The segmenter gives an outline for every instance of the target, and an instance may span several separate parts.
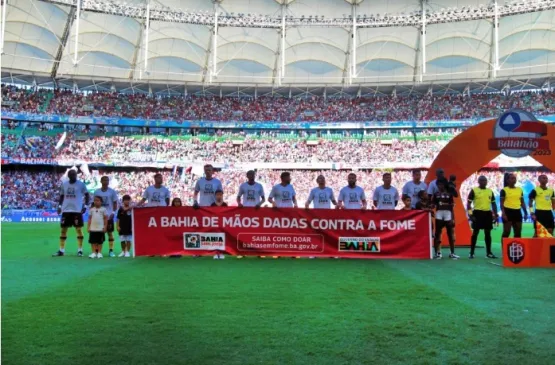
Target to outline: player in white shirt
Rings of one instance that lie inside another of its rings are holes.
[[[169,206],[170,202],[170,191],[163,185],[163,178],[161,174],[157,173],[154,177],[155,183],[154,185],[148,187],[143,194],[142,200],[139,202],[139,206],[145,205],[149,207],[164,207]]]
[[[238,207],[251,207],[260,208],[265,201],[265,196],[263,186],[255,181],[255,171],[251,170],[246,173],[248,181],[241,184],[238,191],[237,200]]]
[[[444,169],[440,168],[439,167],[436,171],[436,179],[430,182],[428,186],[428,190],[427,191],[430,201],[435,194],[439,192],[439,190],[437,186],[437,181],[440,180],[444,180],[445,178],[445,174]]]
[[[412,170],[412,180],[408,182],[402,187],[402,192],[403,200],[405,196],[411,197],[411,206],[414,210],[416,208],[416,204],[420,201],[419,196],[419,192],[422,190],[426,191],[427,187],[425,183],[421,181],[421,170]]]
[[[102,245],[105,240],[105,236],[108,226],[108,221],[109,215],[107,209],[102,206],[103,201],[101,196],[95,196],[94,199],[93,206],[89,211],[89,216],[87,230],[89,234],[89,243],[91,244],[92,252],[89,258],[102,258]]]
[[[373,195],[373,199],[374,207],[379,210],[395,210],[399,200],[399,194],[397,189],[391,185],[392,178],[390,173],[386,173],[382,175],[384,184],[376,188]]]
[[[337,206],[337,201],[335,200],[334,193],[332,189],[326,186],[326,181],[324,175],[319,175],[316,180],[319,186],[314,188],[310,191],[309,196],[305,204],[305,208],[308,209],[311,203],[315,209],[331,209],[331,205]]]
[[[65,256],[65,245],[67,237],[67,230],[71,227],[75,227],[77,235],[78,247],[78,251],[77,256],[83,257],[82,245],[83,247],[83,235],[82,228],[84,224],[82,215],[86,212],[86,208],[89,204],[89,200],[90,196],[84,183],[77,180],[77,172],[71,169],[68,173],[68,180],[63,182],[60,191],[60,197],[58,210],[58,214],[61,214],[61,226],[60,245],[59,249],[53,256]]]
[[[200,178],[195,185],[193,198],[194,200],[194,207],[210,207],[215,201],[215,192],[219,190],[223,191],[223,187],[220,180],[213,177],[213,166],[207,163],[204,168],[205,177]]]
[[[365,210],[367,207],[367,203],[366,196],[363,189],[356,185],[357,177],[353,172],[348,175],[348,186],[341,189],[338,199],[337,209],[360,209]]]
[[[291,181],[291,177],[289,172],[283,172],[280,177],[281,179],[281,183],[277,184],[273,187],[268,200],[274,208],[289,208],[293,207],[296,208],[298,207],[296,197],[296,193],[293,187],[290,183]]]
[[[109,245],[109,257],[116,257],[113,251],[114,245],[114,215],[118,208],[118,196],[117,192],[113,189],[109,187],[109,176],[103,176],[100,181],[101,181],[101,188],[96,190],[93,195],[93,198],[99,196],[102,200],[102,207],[106,209],[108,216],[108,224],[107,229]]]

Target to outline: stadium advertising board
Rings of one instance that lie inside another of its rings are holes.
[[[181,254],[186,255],[211,254],[218,250],[234,255],[311,256],[386,259],[430,259],[432,251],[431,245],[430,216],[423,211],[379,211],[303,209],[239,208],[184,208],[146,208],[134,209],[134,248],[136,256]]]
[[[34,209],[22,210],[2,209],[1,214],[1,222],[20,223],[30,222],[35,223],[60,223],[60,217],[56,210],[32,210]],[[86,212],[84,216],[84,221],[87,221],[88,217]]]
[[[555,238],[504,238],[502,243],[503,245],[503,266],[514,268],[539,267],[555,268]]]
[[[59,164],[57,160],[53,159],[45,158],[17,158],[5,157],[7,158],[2,158],[2,164],[14,164],[37,165],[57,165]]]
[[[73,117],[62,115],[49,115],[21,112],[13,112],[7,111],[2,113],[2,120],[8,120],[27,121],[57,123],[84,124],[92,125],[115,126],[174,128],[209,128],[232,129],[238,128],[243,129],[358,129],[369,129],[422,128],[439,128],[469,126],[482,122],[483,118],[459,120],[424,121],[397,121],[389,122],[371,121],[335,122],[292,122],[264,121],[241,122],[233,121],[202,121],[180,120],[152,120],[133,118],[91,117]]]

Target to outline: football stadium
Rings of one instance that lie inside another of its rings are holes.
[[[292,364],[329,365],[350,364],[555,364],[555,241],[553,237],[555,196],[555,0],[1,0],[1,362],[12,365],[183,364]]]

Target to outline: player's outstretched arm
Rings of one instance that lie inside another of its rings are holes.
[[[266,201],[265,197],[266,196],[262,195],[259,204],[256,205],[255,208],[260,208]]]
[[[262,185],[260,185],[260,199],[261,197],[260,203],[255,207],[258,208],[259,208],[264,205],[265,201],[266,203],[265,193],[264,189]]]
[[[498,220],[498,216],[497,205],[495,201],[495,197],[492,191],[491,198],[491,208],[494,215],[495,222],[496,221]]]
[[[531,213],[532,219],[535,219],[534,209],[534,203],[536,196],[536,191],[534,190],[532,190],[529,195],[529,209]]]
[[[466,205],[467,210],[469,213],[470,216],[471,214],[472,209],[472,205],[474,198],[474,192],[475,191],[471,190],[467,198],[467,207]]]
[[[521,209],[523,210],[524,214],[524,216],[523,216],[525,220],[528,218],[528,211],[525,202],[523,198],[523,196],[522,195],[520,199],[521,205]]]
[[[108,222],[108,216],[107,212],[104,212],[103,219],[104,222],[103,231],[105,233],[107,232]]]
[[[198,199],[199,191],[196,190],[196,187],[193,195],[193,207],[197,208],[199,207],[198,203]],[[198,182],[197,183],[198,185]]]
[[[64,197],[63,192],[60,196],[59,201],[59,205],[57,211],[58,214],[61,214],[62,212],[62,206],[64,201]]]
[[[331,192],[331,196],[330,198],[331,202],[334,206],[338,206],[336,205],[338,204],[335,198],[335,196],[333,190]]]
[[[305,209],[309,209],[311,203],[313,199],[313,197],[312,190],[309,194],[309,195],[306,201],[305,202]]]
[[[83,214],[86,211],[86,207],[88,207],[90,203],[90,195],[87,191],[84,195],[85,201],[85,207],[83,209]]]

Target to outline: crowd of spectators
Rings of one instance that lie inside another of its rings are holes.
[[[7,173],[3,171],[1,175],[1,181],[2,209],[54,209],[58,206],[57,201],[59,197],[60,175],[50,172],[11,171]]]
[[[1,88],[2,102],[2,111],[6,110],[25,111],[36,113],[40,113],[44,112],[50,96],[52,96],[52,91],[47,89],[24,89],[11,85],[6,85],[2,84]]]
[[[313,145],[309,144],[305,141],[284,141],[267,139],[245,139],[242,144],[236,144],[230,140],[219,142],[215,141],[205,142],[198,140],[186,141],[164,140],[152,138],[138,140],[133,138],[118,137],[114,138],[101,138],[81,142],[73,141],[60,152],[60,157],[100,161],[101,160],[113,161],[117,159],[131,161],[201,161],[223,163],[289,162],[327,162],[360,163],[407,162],[417,159],[423,161],[431,161],[445,143],[438,141],[421,141],[416,145],[414,141],[402,140],[383,144],[380,140],[362,141],[332,141],[322,140],[319,144]]]
[[[2,209],[51,209],[56,207],[59,194],[59,187],[63,172],[3,171],[2,176]],[[136,170],[132,171],[105,172],[101,171],[93,172],[92,176],[84,177],[81,173],[79,178],[84,180],[90,189],[97,188],[100,177],[105,174],[111,178],[111,186],[116,189],[121,197],[125,194],[129,194],[135,202],[139,201],[145,189],[153,183],[154,170]],[[337,194],[340,189],[347,185],[347,176],[350,171],[336,170],[319,171],[307,170],[292,170],[292,184],[296,190],[300,207],[304,204],[311,188],[316,186],[316,179],[318,175],[322,174],[326,177],[327,183]],[[192,205],[193,188],[196,181],[199,177],[188,173],[183,175],[167,170],[162,172],[164,183],[170,190],[173,197],[180,197],[186,205]],[[235,199],[240,184],[246,180],[245,171],[229,170],[217,172],[214,176],[221,180],[224,188],[224,198],[231,205],[235,205]],[[488,185],[497,195],[503,186],[503,172],[497,171],[481,171],[462,182],[458,182],[461,186],[461,197],[466,197],[472,187],[478,186],[477,179],[479,175],[485,175],[489,181]],[[355,171],[358,180],[357,184],[363,188],[371,201],[371,195],[378,186],[382,184],[382,177],[383,171],[373,170]],[[272,186],[279,182],[279,176],[282,171],[262,169],[257,172],[257,179],[264,187],[267,196]],[[411,172],[406,170],[399,170],[392,173],[392,184],[400,191],[405,183],[411,179]],[[519,184],[530,183],[537,184],[537,177],[543,172],[533,171],[518,171],[517,175]],[[555,173],[547,173],[550,182],[555,181]],[[427,173],[423,170],[423,179]]]
[[[330,162],[352,164],[383,164],[384,161],[397,163],[418,161],[424,163],[431,162],[445,144],[444,140],[430,138],[417,141],[413,139],[384,139],[377,136],[372,138],[335,140],[323,139],[310,141],[298,138],[284,139],[247,137],[239,141],[231,139],[204,141],[199,138],[185,139],[173,139],[156,136],[139,138],[120,136],[100,136],[84,138],[76,138],[69,134],[59,151],[55,147],[61,135],[56,136],[10,135],[2,136],[2,155],[16,159],[31,158],[39,158],[66,161],[84,161],[89,163],[170,161],[178,163],[204,162],[219,163],[293,162],[300,163]]]
[[[461,95],[463,94],[441,95],[380,96],[349,98],[326,98],[319,96],[300,98],[271,97],[243,98],[204,96],[151,96],[144,94],[124,94],[113,92],[102,92],[84,93],[67,90],[25,90],[12,86],[2,85],[2,110],[23,111],[74,116],[120,117],[165,120],[244,121],[271,121],[286,122],[309,121],[429,121],[493,117],[508,109],[518,107],[540,115],[555,114],[555,92],[513,92],[510,96],[500,93]]]

